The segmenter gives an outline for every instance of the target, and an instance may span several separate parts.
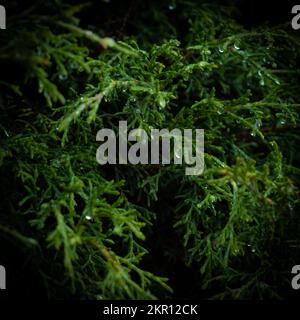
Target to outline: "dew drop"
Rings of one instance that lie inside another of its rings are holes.
[[[234,45],[234,49],[237,50],[241,49],[240,48],[238,44],[236,42]]]
[[[3,128],[4,130],[4,134],[5,132],[6,137],[10,137],[10,134]]]
[[[278,125],[285,125],[286,123],[285,119],[279,119],[278,121]]]
[[[59,74],[59,80],[63,81],[67,79],[67,75],[65,74]]]
[[[80,115],[81,112],[85,109],[86,105],[86,103],[85,105],[84,103],[80,105],[78,109],[77,109],[75,113],[76,115]]]
[[[288,205],[289,209],[292,210],[294,209],[294,204],[291,202],[289,202]]]
[[[256,128],[256,129],[261,127],[261,123],[262,124],[260,119],[256,119],[254,124],[253,127]]]
[[[86,103],[85,105],[84,103],[79,106],[79,111],[83,111],[86,107]]]
[[[221,53],[224,53],[225,49],[224,50],[224,46],[220,46],[222,47],[219,47],[218,51]]]

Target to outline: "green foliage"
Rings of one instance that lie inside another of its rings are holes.
[[[63,288],[65,297],[75,293],[81,298],[146,299],[186,296],[172,291],[174,279],[168,282],[170,264],[174,261],[195,274],[192,297],[197,297],[201,289],[205,298],[286,298],[290,268],[299,261],[299,219],[297,215],[299,188],[298,158],[299,154],[299,106],[298,92],[300,41],[287,27],[259,27],[249,31],[235,21],[230,7],[216,9],[213,5],[201,5],[186,1],[177,1],[171,11],[178,16],[178,24],[170,15],[170,6],[154,3],[146,14],[141,3],[131,19],[133,34],[123,35],[118,41],[106,36],[110,31],[110,24],[84,26],[84,13],[93,13],[93,6],[71,6],[58,1],[48,1],[13,17],[6,33],[0,33],[0,64],[9,66],[9,72],[21,71],[15,79],[1,73],[1,142],[0,157],[2,184],[0,231],[37,250],[41,264],[37,271],[47,284],[49,297],[57,297]],[[127,120],[129,128],[142,128],[149,132],[153,128],[205,128],[205,172],[199,176],[185,176],[184,166],[125,165],[99,166],[95,158],[97,146],[95,139],[97,131],[103,127],[116,129],[119,120]],[[110,16],[116,7],[102,3]],[[147,24],[150,17],[154,28]],[[185,25],[186,33],[179,28]]]

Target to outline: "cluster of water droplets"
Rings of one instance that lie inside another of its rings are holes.
[[[251,252],[254,253],[256,252],[256,250],[251,244],[247,244],[247,247],[251,248]]]
[[[130,99],[130,102],[134,102],[133,103],[137,101],[135,97],[130,97],[129,101]]]
[[[235,42],[232,47],[232,50],[237,51],[241,50],[240,49],[240,44],[237,42]],[[223,45],[219,46],[218,50],[222,55],[226,50],[226,49],[224,45],[222,44]]]

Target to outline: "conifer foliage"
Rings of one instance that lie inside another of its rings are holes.
[[[244,27],[234,7],[183,0],[119,3],[115,0],[75,4],[70,1],[50,0],[24,4],[14,1],[7,2],[7,29],[0,32],[0,133],[1,207],[0,218],[1,260],[13,249],[25,254],[27,266],[34,270],[38,282],[49,298],[72,297],[98,299],[213,298],[219,299],[286,298],[290,293],[290,272],[293,265],[300,263],[299,176],[299,74],[300,49],[299,34],[288,25]],[[153,128],[178,128],[205,129],[205,170],[201,176],[186,176],[184,165],[99,165],[96,161],[96,132],[102,128],[117,129],[120,120],[127,120],[129,128],[141,128],[149,132]],[[23,265],[14,265],[15,270],[23,270]]]

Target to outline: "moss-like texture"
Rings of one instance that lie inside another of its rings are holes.
[[[263,298],[288,298],[292,292],[290,285],[292,266],[300,263],[299,182],[299,72],[300,50],[299,33],[293,31],[290,25],[243,25],[240,13],[232,6],[179,0],[166,3],[161,1],[120,3],[107,1],[76,5],[67,1],[52,1],[27,4],[9,1],[7,8],[9,13],[7,30],[0,33],[0,131],[1,209],[0,216],[1,262],[9,267],[17,285],[31,294],[53,298],[129,299],[176,298],[225,298],[240,299]],[[120,120],[127,120],[130,128],[205,129],[205,172],[199,176],[186,176],[184,165],[99,165],[96,161],[96,133],[101,127],[116,129]]]

